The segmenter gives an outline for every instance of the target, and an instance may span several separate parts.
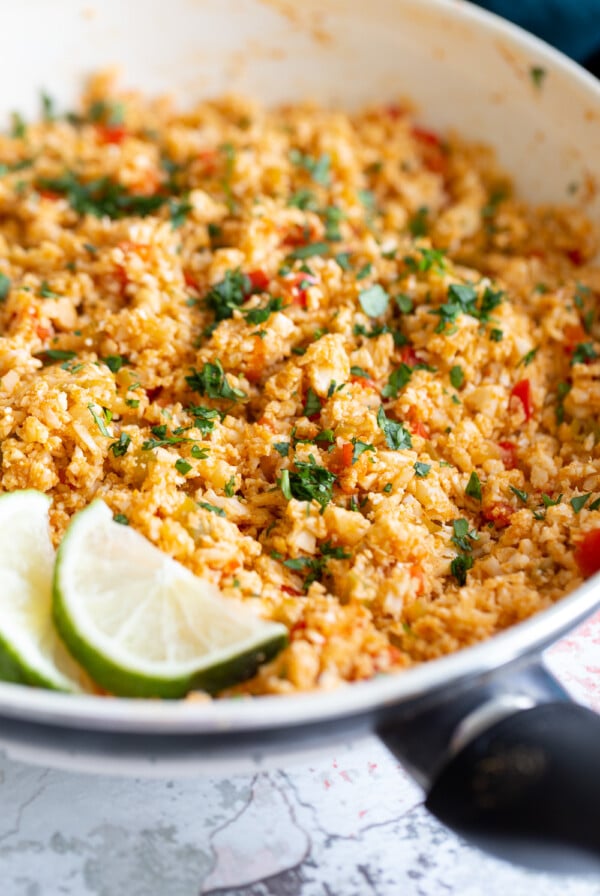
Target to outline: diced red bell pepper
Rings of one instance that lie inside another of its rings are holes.
[[[343,444],[341,450],[341,458],[342,466],[347,467],[352,466],[353,450],[353,445],[349,442]]]
[[[514,508],[506,502],[499,502],[488,507],[482,509],[482,516],[489,522],[493,522],[496,528],[498,529],[507,527],[510,523],[511,518],[514,512]]]
[[[249,271],[247,275],[251,283],[253,291],[258,292],[266,291],[270,283],[270,279],[266,273],[261,269]]]
[[[591,576],[600,571],[600,528],[588,531],[578,546],[575,553],[575,559],[582,573],[586,578]]]
[[[96,126],[98,137],[102,143],[109,144],[121,144],[127,135],[127,129],[122,125],[106,125],[100,124]]]
[[[438,147],[442,144],[439,135],[432,131],[418,126],[414,126],[411,131],[412,135],[416,140],[429,145]]]
[[[402,362],[406,364],[410,367],[415,367],[419,360],[413,347],[409,345],[402,346],[401,354],[401,358]]]
[[[582,252],[577,248],[566,251],[566,255],[573,265],[578,266],[583,266],[585,259]]]
[[[518,464],[517,455],[517,446],[512,441],[501,441],[498,443],[500,449],[503,463],[506,469],[511,470],[517,468]]]
[[[530,381],[527,378],[516,383],[511,392],[511,395],[518,399],[522,405],[526,420],[529,421],[533,415],[533,405]]]

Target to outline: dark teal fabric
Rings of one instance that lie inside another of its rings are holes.
[[[488,9],[512,21],[543,39],[577,60],[585,60],[600,49],[600,0],[479,0],[479,5]]]

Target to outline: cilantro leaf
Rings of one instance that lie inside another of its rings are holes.
[[[303,153],[299,150],[295,148],[289,152],[289,158],[291,163],[305,170],[312,178],[317,183],[323,186],[329,186],[331,178],[330,175],[330,156],[327,154],[322,154],[318,159],[308,154]]]
[[[192,367],[192,373],[185,379],[191,389],[210,398],[237,401],[242,400],[247,397],[244,391],[236,387],[232,387],[228,381],[221,363],[218,359],[213,363],[208,362],[203,365],[201,372]]]
[[[331,500],[333,492],[333,486],[337,479],[336,475],[317,463],[311,454],[308,462],[295,461],[296,471],[282,471],[282,476],[280,482],[282,491],[286,496],[286,481],[289,495],[299,500],[309,501],[316,500],[324,509]],[[284,473],[288,474],[284,481]]]
[[[370,317],[378,317],[385,313],[389,304],[389,296],[380,284],[375,284],[359,293],[359,302],[364,313]]]
[[[118,441],[111,444],[109,447],[115,457],[125,456],[131,442],[131,438],[126,432],[122,432],[119,437]]]
[[[480,502],[481,502],[482,498],[481,482],[477,473],[473,471],[470,476],[465,492],[466,495]]]
[[[11,281],[9,277],[4,273],[0,272],[0,303],[5,301],[8,296],[11,286]]]
[[[313,389],[310,386],[307,391],[306,399],[303,411],[304,416],[311,417],[321,412],[321,402],[319,397]]]
[[[450,567],[451,573],[455,578],[459,586],[461,587],[465,585],[467,580],[467,571],[473,567],[473,557],[469,554],[458,554],[452,561]]]
[[[412,441],[410,433],[404,427],[401,423],[389,419],[386,415],[383,406],[380,406],[377,416],[377,422],[385,437],[386,445],[393,450],[402,450],[412,448]]]
[[[403,362],[389,375],[388,382],[382,389],[382,397],[396,399],[400,390],[406,386],[410,380],[413,371],[410,366]]]
[[[583,495],[576,496],[570,499],[570,503],[575,514],[578,514],[585,506],[591,496],[591,492]]]
[[[225,511],[221,508],[211,504],[207,502],[197,501],[198,506],[206,510],[211,512],[220,517],[225,517],[226,515]]]
[[[364,452],[369,451],[374,452],[375,450],[373,445],[362,441],[357,438],[353,438],[352,440],[353,447],[352,460],[352,464],[355,464],[360,457]]]
[[[509,485],[510,489],[517,497],[523,504],[526,504],[528,500],[528,496],[527,492],[523,491],[512,485]]]
[[[457,390],[461,388],[464,382],[464,371],[460,365],[456,365],[451,368],[450,373],[450,380],[453,387]]]
[[[422,462],[417,462],[413,465],[417,478],[426,478],[431,469],[431,464],[427,464]]]
[[[303,260],[315,256],[319,256],[325,254],[329,251],[329,247],[328,243],[322,241],[318,241],[298,247],[288,254],[288,259]]]

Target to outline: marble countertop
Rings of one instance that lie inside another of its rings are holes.
[[[531,873],[484,856],[441,827],[422,807],[422,794],[377,740],[370,738],[302,764],[255,776],[172,780],[108,777],[78,774],[26,765],[0,754],[0,893],[4,896],[227,896],[507,896],[600,896],[600,883]],[[574,635],[558,644],[548,657],[550,666],[577,698],[600,710],[600,613]]]

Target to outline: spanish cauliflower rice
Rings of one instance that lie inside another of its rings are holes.
[[[351,115],[303,104],[268,111],[240,98],[222,98],[179,113],[169,101],[118,93],[105,75],[92,81],[77,113],[56,115],[47,97],[41,122],[26,125],[16,116],[12,133],[0,139],[0,491],[35,488],[52,496],[51,525],[57,543],[74,513],[101,496],[121,523],[134,527],[178,561],[290,631],[290,645],[238,693],[281,693],[327,687],[396,671],[477,642],[551,605],[600,567],[600,269],[591,263],[598,247],[592,225],[576,208],[530,208],[511,195],[510,183],[488,149],[421,129],[402,105],[379,106]]]

